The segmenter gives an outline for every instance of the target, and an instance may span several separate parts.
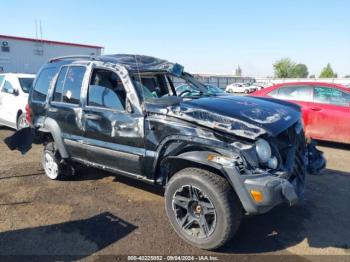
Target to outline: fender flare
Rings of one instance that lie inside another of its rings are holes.
[[[51,118],[47,118],[44,120],[44,124],[43,127],[47,133],[48,132],[51,133],[52,136],[56,147],[58,150],[62,158],[67,158],[70,156],[69,155],[65,147],[65,145],[63,139],[61,130],[59,126],[56,121]]]
[[[208,160],[208,156],[212,154],[219,154],[212,151],[191,151],[187,152],[174,156],[169,156],[162,160],[160,164],[160,177],[161,175],[166,185],[171,175],[184,168],[189,164],[192,166],[197,166],[207,168],[214,171],[220,175],[226,178],[232,187],[231,181],[221,165],[217,163]]]
[[[186,142],[184,143],[195,145],[199,147],[205,147],[209,149],[213,149],[213,151],[228,151],[230,150],[224,142],[217,140],[210,140],[210,143],[208,143],[208,139],[189,136],[181,135],[171,135],[166,137],[160,142],[158,147],[156,151],[155,150],[154,159],[152,165],[152,173],[156,173],[158,168],[162,161],[162,157],[168,158],[175,155],[163,155],[163,151],[166,145],[169,145],[173,143],[180,142]],[[177,152],[174,154],[178,156]]]

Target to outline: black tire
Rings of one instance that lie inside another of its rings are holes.
[[[218,175],[203,169],[195,168],[186,168],[176,173],[170,180],[166,187],[165,196],[165,206],[167,215],[174,229],[179,236],[187,242],[194,246],[204,249],[209,250],[217,249],[223,245],[233,237],[237,231],[241,222],[243,215],[243,208],[237,196],[226,179]],[[183,202],[179,206],[175,203],[179,203],[178,199],[185,195],[186,189],[191,190],[195,189],[198,194],[194,194],[201,200],[194,204],[197,207],[193,208],[191,201]],[[213,221],[208,223],[208,218],[207,214],[203,215],[209,204],[211,204],[209,218]],[[201,227],[200,222],[204,218],[207,227]],[[195,228],[191,229],[182,227],[187,227],[189,223]],[[187,210],[181,205],[188,206]],[[198,211],[198,206],[200,206],[199,213],[195,213]],[[190,222],[186,222],[186,216],[188,221],[191,220]],[[180,218],[182,214],[184,218]],[[214,224],[214,216],[216,220]],[[184,223],[181,227],[180,223]],[[204,205],[201,203],[207,203]],[[207,232],[207,234],[202,233]]]
[[[69,165],[68,164],[61,161],[61,158],[58,151],[56,150],[53,142],[49,142],[51,143],[46,144],[43,151],[42,160],[42,165],[45,172],[45,175],[49,178],[53,180],[58,180],[63,179],[63,178],[73,174],[73,168]]]
[[[244,92],[245,94],[249,94],[251,92],[249,90],[245,90]]]
[[[25,127],[29,126],[26,120],[26,115],[27,114],[23,113],[17,118],[17,121],[16,125],[18,131],[19,130]],[[26,126],[23,126],[24,121],[26,124]]]

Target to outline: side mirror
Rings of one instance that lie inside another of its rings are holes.
[[[19,93],[17,89],[10,88],[12,89],[5,89],[4,91],[9,94],[11,94],[17,96]]]

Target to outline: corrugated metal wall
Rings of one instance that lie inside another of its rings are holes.
[[[59,56],[72,55],[92,55],[90,54],[100,55],[102,51],[102,48],[85,47],[55,44],[49,43],[42,43],[27,41],[3,38],[0,37],[0,71],[6,72],[25,73],[36,73],[41,66],[51,58]],[[3,48],[3,42],[8,43],[8,48]]]

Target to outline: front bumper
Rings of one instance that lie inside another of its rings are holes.
[[[286,178],[290,177],[287,173],[283,172],[273,174],[267,171],[263,171],[259,174],[252,174],[242,175],[236,167],[232,166],[233,167],[225,167],[224,170],[229,178],[245,210],[249,214],[261,214],[266,212],[278,205],[283,203],[287,203],[292,206],[298,203],[303,197],[304,193],[305,179],[296,178],[291,182]],[[323,153],[317,150],[313,144],[308,146],[307,160],[305,160],[305,173],[310,174],[318,174],[326,165],[326,161],[323,155]],[[258,201],[254,200],[251,191],[256,191],[261,193],[263,197],[262,200]]]
[[[291,183],[287,179],[278,177],[267,172],[263,174],[255,175],[249,175],[245,176],[240,174],[235,168],[225,168],[226,173],[230,179],[233,186],[241,202],[243,207],[248,214],[261,214],[266,212],[278,205],[284,203],[289,203],[291,206],[296,204],[299,200],[299,197],[297,193],[297,188]],[[251,193],[253,191],[261,192],[263,198],[260,202],[255,201]]]

